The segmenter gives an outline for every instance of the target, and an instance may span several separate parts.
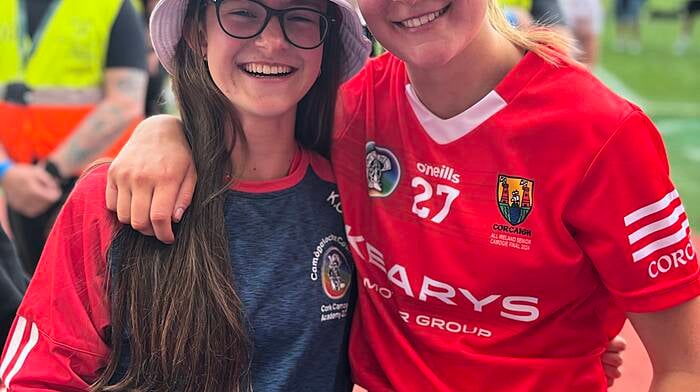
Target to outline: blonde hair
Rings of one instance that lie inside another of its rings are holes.
[[[530,27],[520,29],[512,26],[507,19],[498,1],[499,0],[489,0],[487,15],[490,23],[495,30],[520,49],[533,52],[550,64],[559,65],[566,63],[575,63],[572,57],[576,50],[573,39],[546,26],[534,24]]]

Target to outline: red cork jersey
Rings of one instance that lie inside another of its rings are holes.
[[[423,107],[410,86],[404,64],[390,54],[373,61],[344,87],[342,98],[346,113],[331,156],[343,204],[348,239],[357,267],[360,296],[353,324],[350,353],[355,382],[373,391],[606,391],[606,381],[599,357],[611,338],[621,329],[626,312],[653,312],[674,306],[700,295],[697,257],[689,239],[688,219],[671,180],[663,143],[653,124],[637,107],[613,94],[585,71],[575,66],[553,67],[531,52],[483,100],[453,119],[439,119]]]

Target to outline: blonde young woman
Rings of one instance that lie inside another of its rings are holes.
[[[331,158],[341,194],[348,242],[356,262],[360,289],[351,337],[350,358],[355,382],[369,390],[506,391],[605,391],[607,381],[599,360],[611,336],[619,332],[626,317],[630,319],[650,355],[654,369],[653,391],[697,391],[700,387],[700,339],[696,327],[700,321],[700,279],[696,252],[691,244],[687,216],[669,176],[668,163],[659,133],[641,109],[615,95],[566,55],[562,39],[543,28],[520,33],[509,26],[494,0],[359,0],[359,6],[374,36],[391,52],[367,64],[361,73],[342,88]],[[112,167],[107,203],[122,219],[168,242],[173,240],[169,216],[177,219],[186,206],[194,178],[189,151],[174,118],[156,118],[143,127]]]
[[[151,36],[160,61],[172,76],[187,142],[191,147],[199,179],[190,207],[179,223],[177,240],[171,247],[122,226],[105,206],[107,166],[98,167],[83,178],[61,212],[14,323],[0,363],[0,390],[19,391],[133,390],[146,391],[346,391],[352,389],[347,354],[350,321],[356,287],[334,179],[327,160],[338,86],[361,68],[370,50],[354,10],[343,0],[161,0],[152,13]]]

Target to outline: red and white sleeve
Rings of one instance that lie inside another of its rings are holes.
[[[52,230],[34,276],[17,314],[0,360],[0,391],[86,391],[105,365],[110,351],[105,340],[105,332],[109,326],[109,302],[106,272],[106,253],[115,226],[110,215],[106,210],[104,199],[106,175],[106,167],[97,169],[81,180],[63,208]]]
[[[630,115],[593,160],[585,176],[568,205],[564,218],[569,225],[579,245],[598,271],[602,280],[622,309],[629,312],[654,312],[672,307],[700,295],[700,275],[697,256],[690,239],[689,221],[678,192],[670,179],[668,161],[660,134],[646,115],[638,111]]]

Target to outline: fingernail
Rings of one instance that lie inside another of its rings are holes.
[[[182,208],[178,208],[175,213],[175,217],[174,221],[177,223],[179,223],[182,218],[184,211],[184,209]]]

